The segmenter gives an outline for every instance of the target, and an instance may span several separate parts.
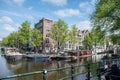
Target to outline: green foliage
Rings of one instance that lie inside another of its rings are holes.
[[[16,35],[14,31],[13,33],[12,33],[8,36],[9,44],[10,46],[14,46],[15,44],[15,37]]]
[[[8,37],[5,38],[4,37],[1,43],[2,45],[7,46],[9,44]]]
[[[13,32],[9,34],[6,38],[3,38],[2,43],[2,45],[14,47],[21,48],[25,47],[27,49],[30,45],[30,40],[31,42],[33,47],[37,47],[41,45],[41,39],[42,37],[40,31],[35,29],[32,30],[30,27],[30,23],[27,21],[26,21],[22,23],[21,26],[17,32]]]
[[[3,38],[2,43],[3,45],[8,46],[14,47],[15,46],[16,36],[16,32],[14,32],[10,33],[6,38]]]
[[[20,40],[23,45],[25,45],[29,44],[30,32],[31,27],[30,29],[30,23],[27,21],[26,21],[21,24],[21,28],[19,28],[19,33],[20,33],[19,37],[20,35]]]
[[[42,36],[39,30],[38,29],[34,29],[30,31],[32,32],[31,36],[31,40],[32,46],[36,48],[36,52],[38,50],[37,47],[41,46],[42,40]]]
[[[62,20],[60,19],[56,22],[55,23],[51,30],[51,33],[49,34],[50,38],[52,38],[55,42],[58,49],[60,49],[61,46],[67,41],[68,41],[68,34],[69,30],[68,29],[68,25]]]
[[[101,27],[93,27],[90,33],[88,33],[90,34],[86,36],[83,42],[83,44],[87,47],[92,47],[92,45],[96,45],[95,46],[98,44],[103,44],[104,43],[105,35],[105,31],[103,31],[99,28]]]
[[[72,29],[69,31],[69,35],[68,38],[69,36],[69,41],[71,41],[73,43],[77,43],[79,39],[77,36],[77,32],[78,34],[77,30],[78,30],[76,26],[77,25],[72,25]]]
[[[119,35],[117,34],[114,34],[110,35],[111,42],[114,44],[119,44],[120,46],[120,40],[119,42],[120,38],[120,33]]]
[[[87,48],[87,47],[91,48],[93,44],[92,37],[91,38],[91,33],[89,33],[85,38],[83,42],[84,47]]]
[[[91,18],[94,24],[94,26],[100,26],[100,27],[108,32],[112,33],[111,37],[110,37],[113,43],[115,44],[117,42],[115,41],[119,39],[115,38],[115,36],[119,36],[120,28],[120,0],[99,0],[99,1],[96,5],[96,9],[92,16],[92,18]],[[113,39],[114,36],[115,39]],[[119,33],[116,33],[117,32]]]

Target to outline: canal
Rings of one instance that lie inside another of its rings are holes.
[[[6,59],[5,57],[0,55],[0,78],[3,77],[4,77],[17,74],[25,73],[29,72],[40,71],[44,69],[49,69],[58,68],[67,67],[71,65],[72,64],[74,65],[79,64],[83,64],[87,62],[91,62],[93,59],[92,57],[84,58],[80,58],[75,61],[71,62],[72,61],[52,61],[48,60],[44,61],[39,61],[41,60],[36,61],[32,60],[33,61],[23,59],[18,61],[14,61]],[[50,80],[58,80],[60,78],[65,77],[65,76],[70,74],[70,70],[65,70],[67,71],[62,70],[61,71],[49,72],[51,73],[47,74],[47,79]],[[16,78],[8,79],[4,79],[7,80],[42,80],[42,74],[36,74],[28,76],[27,76]],[[86,69],[85,66],[80,67],[75,69],[79,71],[79,72],[83,72],[87,70]],[[81,75],[81,77],[76,77],[76,80],[83,80],[85,79],[85,75]],[[68,80],[70,80],[69,78]],[[79,79],[80,78],[82,79]]]

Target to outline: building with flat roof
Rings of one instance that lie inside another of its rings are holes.
[[[51,52],[53,49],[53,45],[54,47],[53,42],[53,41],[49,36],[48,38],[48,33],[52,32],[51,31],[52,26],[53,28],[53,21],[48,19],[42,18],[39,22],[35,24],[35,28],[39,30],[40,30],[41,34],[42,34],[43,40],[41,48],[42,52]]]

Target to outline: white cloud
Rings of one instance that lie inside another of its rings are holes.
[[[15,16],[23,18],[31,19],[31,20],[35,18],[31,15],[27,13],[23,14],[21,13],[13,12],[2,10],[0,10],[0,11],[2,14],[6,14]],[[6,18],[8,19],[8,17],[10,21],[10,19],[13,20],[9,17],[6,16],[2,18]],[[1,17],[0,22],[4,22],[3,21]]]
[[[80,9],[83,11],[88,13],[92,13],[93,11],[94,10],[91,2],[83,2],[79,4]]]
[[[20,6],[26,1],[24,0],[5,0],[6,3],[11,4],[13,3],[19,5]]]
[[[79,27],[79,29],[86,30],[91,30],[92,26],[91,28],[91,22],[87,20],[83,21],[82,21],[77,24],[77,27]]]
[[[9,32],[12,32],[16,30],[10,25],[8,24],[3,24],[3,29]]]
[[[25,0],[12,0],[13,2],[19,5],[22,5],[23,4]]]
[[[75,9],[65,9],[63,10],[59,10],[54,12],[55,14],[61,17],[67,17],[76,16],[80,14],[79,10]]]
[[[31,5],[28,9],[28,10],[32,10],[33,8]]]
[[[2,38],[0,38],[0,41],[2,41]]]
[[[16,12],[4,10],[0,10],[0,13],[8,15],[14,15],[12,16],[22,17],[22,14]]]
[[[62,6],[67,4],[67,0],[41,0],[44,2],[50,3],[58,6]]]
[[[29,19],[33,19],[35,18],[31,15],[25,15],[24,14],[25,18]]]
[[[0,18],[0,22],[5,23],[13,23],[13,21],[10,17],[6,16],[3,16]]]

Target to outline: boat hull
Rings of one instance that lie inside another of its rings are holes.
[[[53,56],[49,59],[54,60],[64,60],[71,59],[71,57],[69,56]]]
[[[23,56],[21,55],[5,55],[3,56],[7,59],[16,60],[14,61],[18,60],[21,60]]]
[[[29,55],[25,56],[26,59],[35,60],[42,60],[40,59],[44,60],[49,59],[49,56],[27,56]]]

